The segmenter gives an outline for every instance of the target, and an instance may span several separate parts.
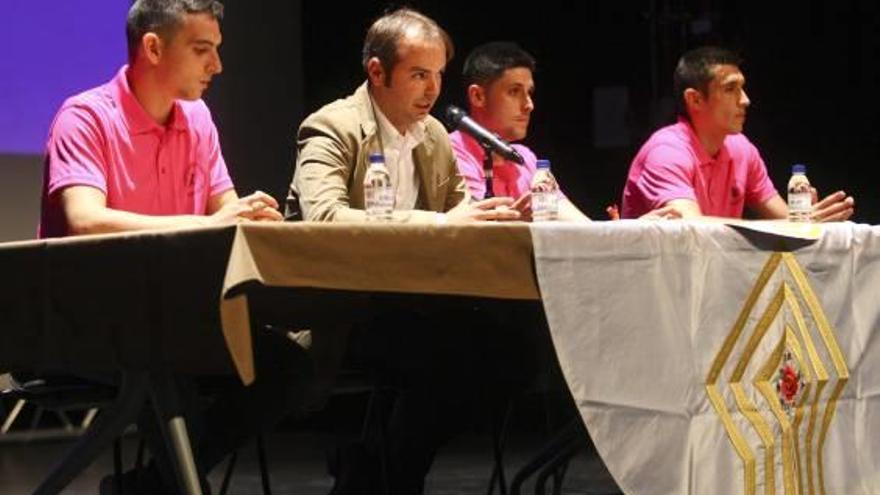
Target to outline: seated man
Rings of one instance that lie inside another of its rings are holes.
[[[463,74],[470,115],[477,123],[509,142],[520,141],[526,137],[531,114],[534,108],[533,94],[535,89],[533,74],[536,65],[533,57],[514,43],[506,42],[494,42],[479,46],[470,53],[464,63]],[[522,166],[493,153],[493,191],[495,197],[512,197],[524,212],[528,213],[530,186],[536,167],[537,156],[524,145],[512,145],[526,161]],[[461,131],[455,131],[449,134],[459,169],[473,197],[480,199],[485,197],[486,188],[484,166],[485,151],[475,138]],[[559,203],[559,219],[564,220],[589,220],[586,216],[564,196]]]
[[[288,212],[300,208],[305,220],[365,222],[363,182],[369,153],[383,152],[391,177],[396,199],[391,221],[429,224],[494,220],[513,220],[521,217],[510,198],[494,198],[473,202],[458,171],[445,127],[428,114],[440,93],[443,73],[454,48],[447,34],[432,20],[414,10],[402,9],[384,15],[370,26],[364,43],[362,64],[368,80],[349,97],[327,105],[305,119],[297,132],[298,157],[288,199]],[[419,494],[437,448],[462,427],[480,393],[480,385],[500,373],[485,372],[487,361],[516,360],[505,348],[516,345],[515,333],[486,322],[487,316],[462,299],[389,294],[372,296],[364,323],[353,328],[348,349],[350,359],[374,372],[399,390],[386,424],[384,450],[369,434],[365,440],[338,450],[330,468],[336,479],[332,493],[366,495],[382,492],[382,450],[388,454],[387,479],[391,493]],[[518,375],[524,364],[505,374]],[[327,333],[315,330],[313,337]]]
[[[237,196],[225,164],[214,123],[201,95],[222,68],[218,51],[223,5],[216,0],[138,0],[131,6],[127,21],[129,64],[121,68],[110,82],[67,99],[54,118],[48,138],[39,236],[44,238],[70,235],[228,224],[243,220],[282,220],[274,198],[259,191],[242,198]],[[263,372],[255,385],[245,388],[236,379],[205,416],[204,433],[193,440],[199,466],[205,473],[258,430],[271,427],[297,402],[290,382],[303,380],[292,368],[301,351],[280,345],[260,344],[270,336],[258,336],[256,346],[269,349],[278,360],[270,365],[258,364]],[[172,481],[161,438],[150,438],[151,421],[141,422],[159,466],[153,466],[141,489],[151,493],[173,492],[167,482]],[[155,470],[163,472],[164,485]]]
[[[623,195],[623,217],[634,218],[653,209],[668,205],[676,207],[686,219],[703,215],[740,218],[746,205],[761,218],[772,219],[787,218],[788,206],[770,182],[764,162],[755,146],[741,133],[750,101],[744,90],[745,79],[740,69],[740,59],[728,51],[713,47],[704,47],[685,53],[679,61],[674,74],[674,88],[679,115],[678,122],[655,132],[642,147],[631,164]],[[840,221],[848,219],[854,212],[854,199],[839,190],[814,205],[813,217],[815,221]]]
[[[368,80],[348,97],[325,106],[305,119],[299,129],[297,137],[298,157],[288,200],[288,209],[302,208],[303,219],[327,221],[361,221],[365,220],[363,184],[369,153],[383,152],[395,191],[394,220],[402,222],[456,222],[480,220],[506,220],[519,218],[516,211],[496,207],[512,204],[508,198],[498,198],[472,203],[457,169],[444,126],[429,113],[440,93],[443,71],[452,54],[451,39],[432,21],[410,10],[401,10],[377,20],[367,35],[362,61]]]

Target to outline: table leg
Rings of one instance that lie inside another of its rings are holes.
[[[178,388],[173,377],[167,373],[154,373],[151,382],[151,393],[154,405],[166,444],[175,472],[180,492],[189,495],[202,495],[202,491],[185,420],[182,415],[183,409],[181,405]]]

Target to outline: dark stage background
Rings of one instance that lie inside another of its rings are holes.
[[[657,127],[671,121],[671,72],[681,51],[709,42],[737,49],[744,57],[747,88],[752,104],[745,132],[761,151],[777,188],[784,188],[792,163],[806,162],[810,179],[822,193],[844,188],[857,198],[857,221],[877,223],[880,213],[874,169],[880,162],[880,134],[876,123],[880,83],[880,9],[875,2],[774,2],[692,1],[592,2],[552,1],[514,7],[514,2],[465,2],[422,0],[407,3],[437,20],[454,38],[457,53],[449,66],[442,96],[433,113],[439,116],[447,103],[465,104],[459,78],[464,55],[483,41],[502,39],[517,41],[538,59],[536,107],[526,144],[553,161],[554,170],[571,199],[594,218],[604,218],[604,205],[619,201],[627,168],[640,143]],[[210,104],[217,114],[225,149],[241,192],[260,186],[281,199],[292,172],[293,132],[302,117],[334,99],[347,95],[363,80],[359,53],[366,28],[390,3],[381,2],[335,2],[304,0],[301,4],[229,1],[224,27],[226,72],[220,78]]]
[[[880,203],[874,170],[880,162],[880,135],[877,123],[880,93],[880,8],[876,2],[851,0],[783,2],[683,1],[582,2],[552,1],[530,3],[415,0],[407,3],[436,19],[454,38],[457,52],[448,69],[443,94],[433,113],[439,116],[448,103],[464,104],[459,75],[465,53],[481,42],[500,39],[515,40],[538,58],[536,105],[529,137],[525,141],[538,155],[552,159],[554,170],[568,196],[593,218],[604,219],[604,206],[619,200],[628,165],[642,141],[656,128],[671,121],[671,73],[677,57],[686,49],[710,42],[740,50],[746,61],[747,90],[752,102],[745,133],[760,148],[776,187],[783,189],[793,163],[807,163],[810,180],[824,193],[843,188],[857,198],[856,222],[880,223]],[[400,5],[383,2],[273,1],[227,0],[221,52],[225,67],[206,97],[218,124],[225,154],[240,194],[259,188],[283,200],[292,172],[295,129],[304,116],[332,100],[347,95],[364,79],[360,65],[360,51],[366,28],[386,7]]]

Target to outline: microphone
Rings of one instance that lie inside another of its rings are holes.
[[[478,141],[486,148],[488,148],[510,161],[523,165],[524,161],[523,157],[508,143],[497,136],[476,122],[468,116],[466,112],[455,106],[451,105],[447,107],[446,114],[447,123],[452,127],[463,131],[470,135]]]

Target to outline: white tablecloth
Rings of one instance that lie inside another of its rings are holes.
[[[849,224],[829,225],[814,243],[739,231],[721,224],[624,221],[586,225],[558,224],[532,226],[538,281],[555,346],[568,384],[597,448],[616,480],[627,495],[803,493],[861,495],[880,494],[880,251],[880,228]]]

